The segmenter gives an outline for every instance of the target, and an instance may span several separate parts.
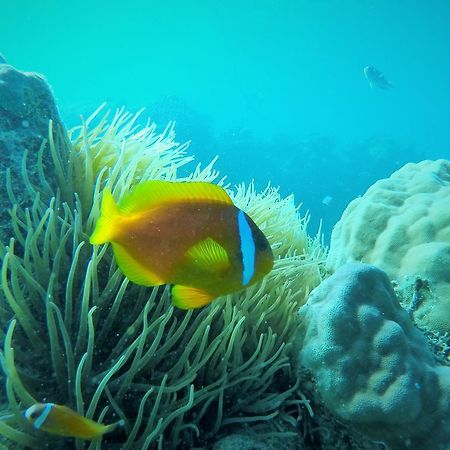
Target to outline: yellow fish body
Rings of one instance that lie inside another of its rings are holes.
[[[123,424],[122,420],[111,425],[105,425],[86,418],[78,414],[74,411],[66,406],[52,403],[36,403],[27,409],[24,414],[26,419],[32,424],[35,429],[66,437],[73,437],[81,439],[90,440],[95,439]]]
[[[116,204],[109,190],[104,190],[100,217],[89,242],[96,245],[111,241],[117,263],[125,276],[135,283],[146,286],[172,284],[172,302],[182,309],[196,308],[206,305],[219,296],[238,291],[258,281],[273,268],[273,256],[270,245],[262,232],[248,215],[234,205],[226,192],[219,186],[204,182],[171,182],[155,180],[142,183],[136,186]]]

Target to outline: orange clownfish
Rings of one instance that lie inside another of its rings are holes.
[[[235,206],[223,188],[207,182],[172,182],[155,180],[138,184],[116,204],[110,190],[104,189],[100,216],[89,241],[95,245],[111,242],[117,263],[122,272],[134,283],[146,286],[173,284],[172,299],[175,306],[184,309],[199,308],[211,302],[216,297],[238,291],[260,280],[273,268],[273,255],[270,245],[263,233],[246,213]]]
[[[24,413],[25,418],[32,424],[35,429],[66,437],[73,437],[88,440],[96,439],[113,430],[118,426],[123,426],[123,420],[109,425],[105,425],[86,418],[78,414],[74,411],[66,406],[52,403],[36,403],[27,409]]]

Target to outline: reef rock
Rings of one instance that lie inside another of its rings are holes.
[[[270,446],[266,445],[256,438],[243,434],[234,434],[221,439],[214,444],[213,450],[273,450]]]
[[[0,192],[0,224],[10,223],[6,218],[7,211],[11,206],[6,194],[5,183],[5,169],[10,168],[14,175],[20,171],[25,149],[29,155],[29,167],[35,167],[37,153],[44,139],[48,136],[49,124],[51,118],[57,125],[62,123],[50,88],[43,76],[33,72],[23,72],[6,63],[5,59],[0,54],[0,184],[2,188]],[[4,234],[0,228],[0,235]]]
[[[299,450],[304,447],[301,442],[300,436],[296,437],[287,436],[280,437],[281,433],[275,433],[271,436],[271,432],[265,434],[262,432],[259,436],[256,434],[235,433],[220,439],[212,446],[213,450],[275,450],[279,449],[288,450]]]
[[[403,310],[397,300],[388,277],[383,271],[371,265],[351,263],[340,268],[311,293],[309,300],[299,311],[303,324],[298,364],[311,371],[317,382],[317,389],[321,399],[331,412],[371,438],[388,444],[390,448],[416,450],[427,448],[447,450],[450,439],[450,367],[438,366],[423,334],[415,327],[407,312]]]
[[[429,294],[412,307],[415,321],[422,327],[441,333],[450,333],[450,162],[442,159],[434,161],[426,160],[416,164],[410,163],[393,173],[390,178],[377,181],[363,196],[352,201],[345,210],[340,220],[333,229],[327,266],[330,271],[334,271],[344,264],[353,261],[374,264],[386,271],[389,277],[398,281],[398,285],[405,286],[405,280],[413,280],[418,277],[429,282],[430,287]]]

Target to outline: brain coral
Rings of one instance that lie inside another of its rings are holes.
[[[450,331],[450,162],[442,159],[434,161],[425,160],[416,164],[410,163],[393,173],[390,178],[377,181],[363,196],[352,201],[344,212],[342,217],[333,230],[327,264],[328,268],[333,271],[346,262],[356,261],[374,264],[385,270],[391,279],[401,280],[406,277],[423,277],[431,283],[431,296],[419,305],[415,314],[416,321],[421,325],[443,333]]]
[[[301,335],[302,345],[299,354],[299,364],[311,370],[317,381],[317,388],[325,405],[334,413],[371,437],[384,442],[394,449],[446,449],[450,438],[450,428],[448,420],[450,411],[450,367],[437,365],[422,333],[414,326],[407,313],[400,306],[386,274],[378,268],[367,264],[349,263],[339,269],[312,292],[308,302],[299,310],[304,326]]]

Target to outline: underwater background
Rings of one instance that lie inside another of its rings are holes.
[[[387,450],[450,450],[450,127],[450,5],[449,1],[325,0],[64,2],[0,1],[0,201],[0,450],[147,450]]]
[[[198,161],[206,162],[219,155],[217,167],[232,184],[253,179],[260,189],[270,182],[286,194],[293,192],[304,213],[308,209],[312,215],[310,231],[316,230],[322,218],[326,242],[333,226],[350,200],[362,194],[374,181],[388,176],[406,162],[449,157],[450,76],[450,3],[445,0],[422,1],[418,0],[322,0],[172,1],[73,1],[0,1],[0,48],[8,62],[20,69],[43,73],[52,87],[63,119],[69,127],[79,123],[80,114],[86,117],[105,100],[112,107],[124,105],[130,112],[146,107],[143,118],[149,117],[163,129],[169,120],[176,120],[177,141],[192,141],[190,151]],[[394,85],[390,90],[372,89],[364,76],[363,68],[369,64],[377,68]]]

